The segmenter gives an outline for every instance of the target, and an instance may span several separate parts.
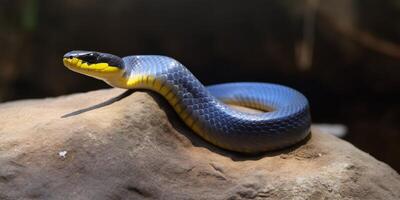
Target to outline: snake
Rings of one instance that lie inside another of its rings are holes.
[[[292,88],[278,84],[258,82],[243,82],[221,83],[205,87],[183,64],[170,57],[161,55],[135,55],[120,57],[112,54],[93,51],[74,50],[67,53],[63,56],[63,64],[71,70],[104,81],[112,87],[130,89],[151,90],[163,96],[173,108],[184,123],[201,138],[218,147],[229,151],[252,154],[283,149],[303,141],[310,134],[311,120],[310,107],[307,99],[303,94]],[[249,112],[235,108],[235,105],[255,109],[261,112]]]

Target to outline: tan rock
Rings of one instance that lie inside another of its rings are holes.
[[[188,199],[400,199],[400,176],[387,165],[377,160],[346,142],[333,136],[314,130],[308,141],[286,150],[254,156],[240,155],[222,150],[207,143],[186,128],[166,102],[156,94],[138,91],[123,98],[116,97],[125,91],[118,88],[40,100],[27,100],[0,104],[0,199]]]

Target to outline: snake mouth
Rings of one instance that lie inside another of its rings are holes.
[[[63,58],[63,62],[66,67],[74,71],[88,75],[105,74],[120,72],[121,70],[120,68],[113,66],[111,66],[107,63],[89,63],[75,57],[71,57],[69,58]],[[96,73],[97,74],[92,74],[92,73]]]

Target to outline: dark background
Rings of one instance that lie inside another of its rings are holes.
[[[178,0],[98,0],[0,0],[0,102],[29,98],[41,98],[110,87],[104,83],[67,70],[62,64],[62,54],[73,49],[104,51],[122,56],[137,54],[161,54],[174,57],[185,65],[205,84],[239,81],[251,81],[274,82],[290,86],[303,92],[310,100],[314,123],[344,123],[349,130],[346,140],[400,171],[400,27],[400,2],[395,0],[380,1],[366,0],[307,0],[299,1],[277,0],[232,1],[194,0],[190,1]]]

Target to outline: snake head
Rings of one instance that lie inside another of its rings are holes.
[[[124,68],[124,64],[123,60],[119,57],[111,54],[92,51],[70,51],[64,55],[63,60],[64,65],[68,68],[73,71],[93,77],[99,79],[106,81],[112,81],[112,79],[116,79],[120,78],[121,74],[123,74]]]

